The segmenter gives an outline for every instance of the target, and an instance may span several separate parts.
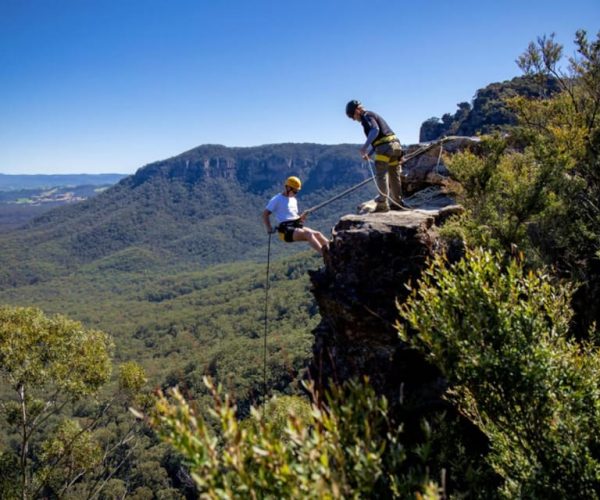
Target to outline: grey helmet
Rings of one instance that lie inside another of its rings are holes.
[[[346,108],[346,114],[349,118],[353,118],[356,110],[361,105],[360,101],[356,100],[352,100],[347,103]]]

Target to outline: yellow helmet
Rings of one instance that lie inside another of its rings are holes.
[[[285,186],[288,187],[292,188],[296,190],[300,190],[302,185],[301,181],[298,177],[294,176],[289,176],[291,177],[288,177],[285,183]]]

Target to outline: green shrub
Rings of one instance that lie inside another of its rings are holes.
[[[589,344],[579,344],[568,336],[570,288],[555,282],[541,271],[527,273],[516,259],[503,266],[498,256],[483,250],[468,251],[465,259],[451,266],[438,257],[424,274],[419,287],[399,309],[407,325],[398,325],[402,338],[423,353],[442,370],[452,389],[451,394],[462,413],[468,415],[489,437],[491,448],[487,460],[505,481],[501,493],[512,498],[597,498],[600,484],[600,355],[597,348]]]
[[[283,427],[277,401],[270,401],[265,415],[253,408],[251,418],[241,423],[237,419],[231,400],[205,379],[215,401],[210,413],[218,422],[218,433],[187,403],[177,389],[172,390],[173,402],[161,394],[150,422],[162,439],[170,443],[186,458],[201,495],[206,498],[367,498],[375,497],[416,498],[440,498],[437,486],[428,479],[426,466],[405,467],[409,453],[400,442],[400,428],[389,422],[387,400],[377,397],[368,385],[350,383],[341,388],[334,388],[323,405],[313,404],[308,412],[306,405],[294,400],[292,407],[300,410],[298,415],[291,411],[287,414]],[[290,400],[285,399],[283,405],[290,406]]]

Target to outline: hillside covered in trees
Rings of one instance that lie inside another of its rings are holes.
[[[144,496],[151,488],[167,498],[194,497],[192,483],[179,457],[134,423],[126,412],[134,393],[122,388],[121,373],[132,362],[141,375],[136,386],[142,402],[152,389],[177,385],[188,394],[208,400],[201,378],[208,373],[224,384],[246,413],[261,394],[263,344],[262,333],[265,286],[264,266],[268,240],[260,216],[267,199],[279,191],[291,168],[305,180],[300,203],[306,209],[369,175],[352,146],[280,145],[254,148],[228,148],[221,146],[202,146],[177,157],[146,166],[94,198],[47,212],[21,229],[5,233],[0,240],[2,268],[0,303],[43,308],[45,315],[66,314],[72,319],[110,335],[111,341],[94,345],[114,362],[114,370],[88,388],[95,400],[87,402],[52,376],[51,370],[63,370],[59,356],[53,369],[50,353],[42,353],[28,386],[19,386],[15,372],[5,368],[0,389],[2,400],[34,412],[39,401],[47,405],[43,414],[24,423],[28,428],[26,440],[14,427],[5,427],[0,438],[1,495],[10,497],[17,491],[55,493],[70,491],[76,496],[94,495],[99,487],[109,496],[124,491]],[[302,245],[287,246],[273,241],[270,287],[272,316],[266,376],[269,387],[283,394],[297,392],[301,371],[310,356],[310,331],[318,321],[318,313],[308,291],[307,269],[318,267],[318,259]],[[40,453],[42,448],[67,442],[79,432],[103,448],[71,476],[57,464],[52,479],[42,465],[65,456]],[[13,314],[6,310],[6,329],[0,335],[0,356],[13,357],[15,347],[9,333],[14,326],[36,332],[28,321],[40,322],[36,313],[25,310]],[[372,194],[368,187],[314,215],[310,224],[326,231],[335,218]],[[65,417],[76,415],[79,427],[56,427]],[[37,387],[42,374],[50,378],[48,386]],[[69,482],[81,473],[86,479]],[[35,336],[22,341],[37,344]],[[14,423],[10,412],[3,415]]]
[[[292,172],[302,178],[304,183],[300,203],[301,210],[307,208],[370,176],[352,145],[328,146],[309,144],[282,144],[249,148],[227,148],[223,146],[202,146],[173,158],[147,165],[96,197],[75,205],[62,207],[38,217],[24,228],[5,234],[0,241],[0,288],[31,283],[74,272],[83,265],[95,264],[104,268],[117,261],[120,267],[146,269],[196,267],[251,258],[261,259],[266,251],[266,235],[259,217],[267,200],[281,189],[284,179]],[[366,189],[316,213],[310,224],[326,231],[338,214],[354,210],[358,200],[370,198],[371,192]],[[274,251],[283,250],[284,246],[277,246]]]

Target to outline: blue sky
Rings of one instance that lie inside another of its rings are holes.
[[[201,144],[216,143],[231,146],[250,146],[282,142],[355,143],[362,141],[362,129],[344,116],[345,102],[354,98],[383,115],[405,144],[417,141],[420,124],[429,117],[455,111],[458,102],[471,100],[476,90],[494,81],[508,80],[520,73],[514,61],[537,36],[554,32],[570,56],[575,31],[582,27],[594,38],[600,27],[600,2],[596,0],[526,0],[409,2],[393,0],[285,0],[271,1],[211,0],[0,0],[0,173],[130,173],[148,163],[176,155]]]

